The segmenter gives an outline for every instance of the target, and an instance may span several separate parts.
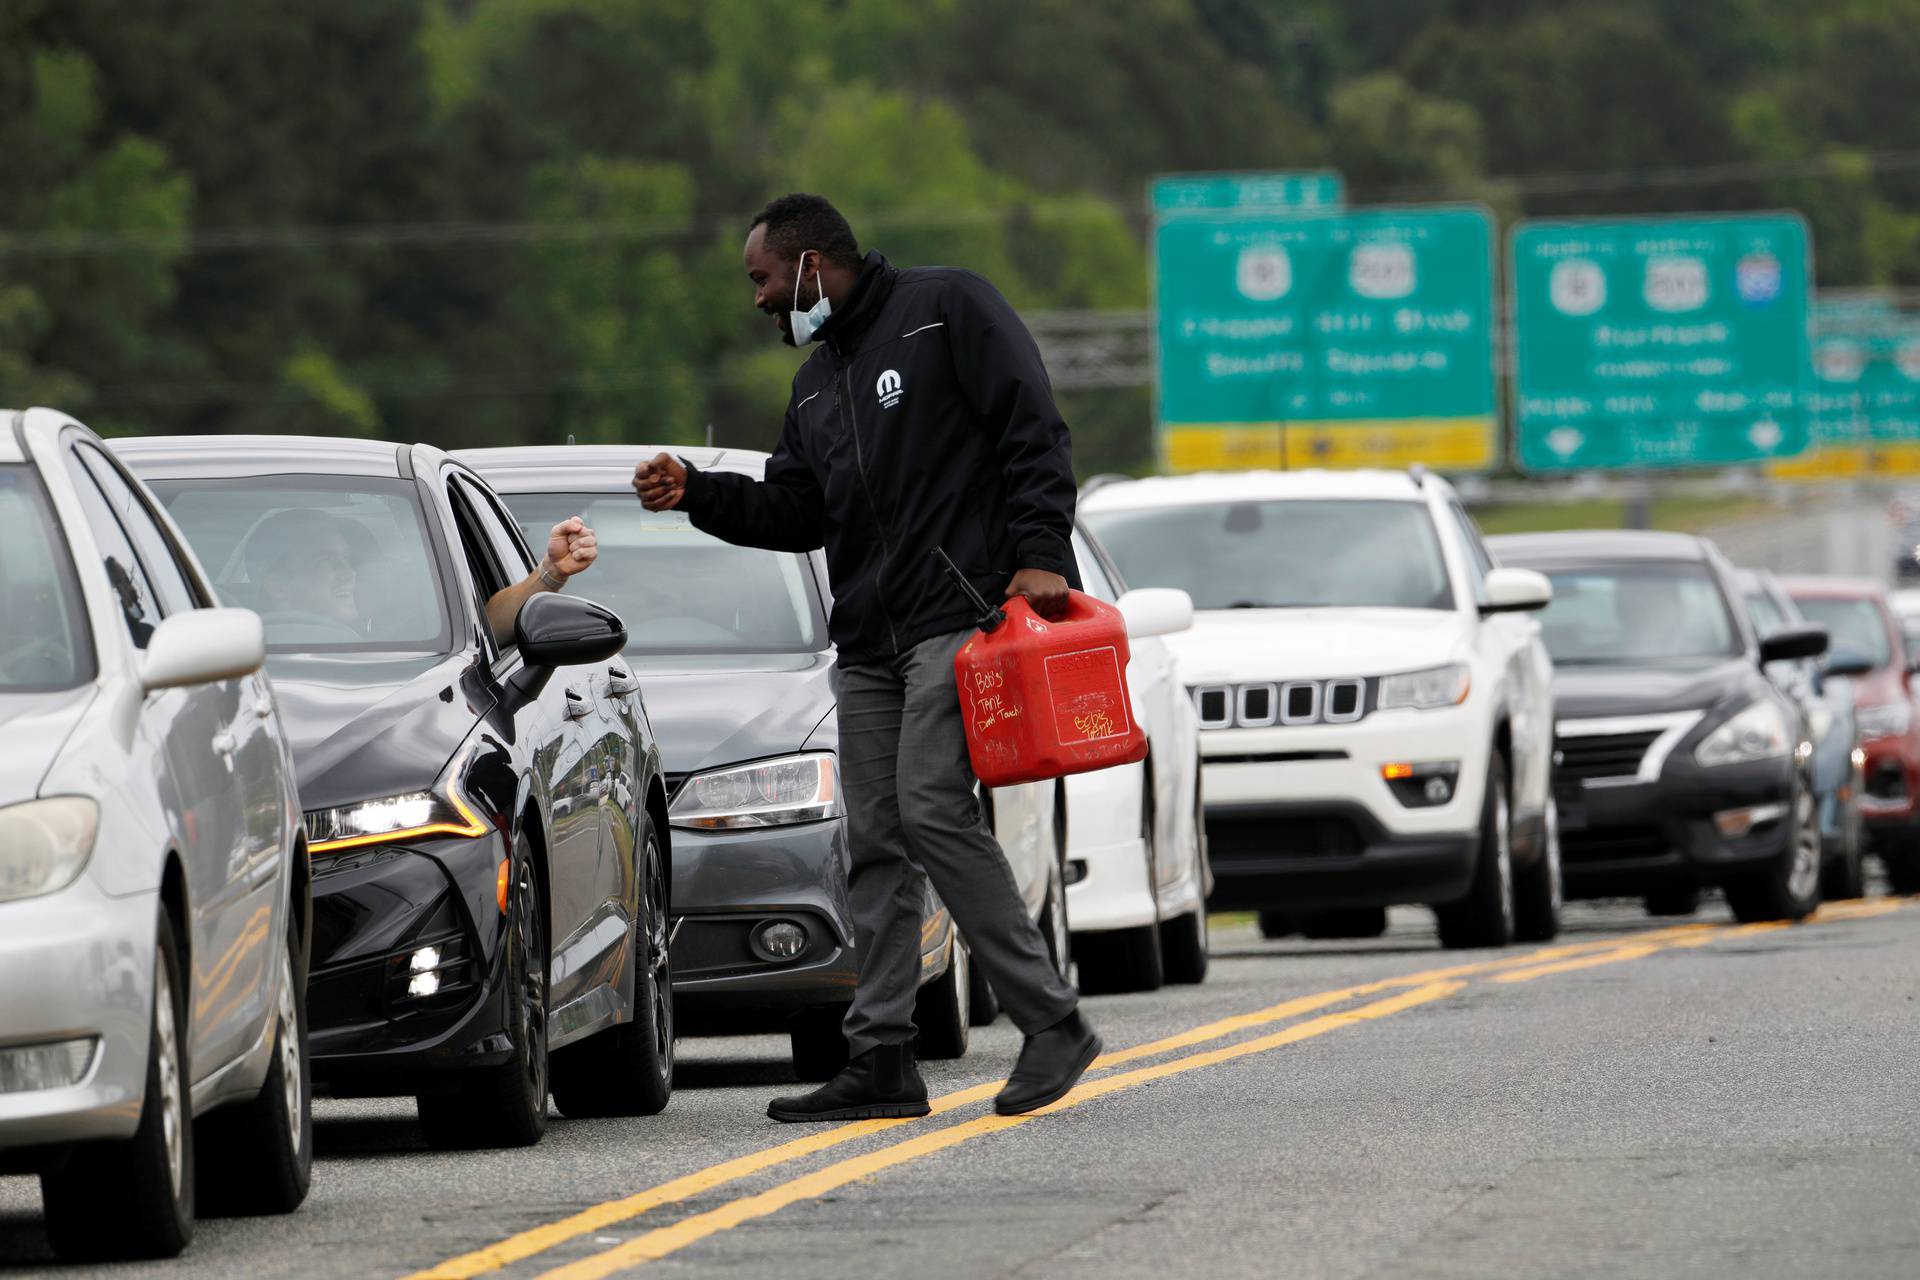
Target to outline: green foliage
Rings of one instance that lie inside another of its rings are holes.
[[[110,431],[319,431],[475,444],[565,439],[771,444],[797,359],[756,311],[738,260],[748,217],[769,197],[794,188],[824,191],[849,213],[862,240],[901,264],[948,263],[983,272],[1024,310],[1140,309],[1150,301],[1142,187],[1159,170],[1337,166],[1358,201],[1414,195],[1488,201],[1504,219],[1534,214],[1793,206],[1814,225],[1822,284],[1920,283],[1920,174],[1877,163],[1920,136],[1920,0],[1133,0],[340,0],[142,7],[117,0],[0,0],[0,383],[8,402],[58,402]],[[1083,472],[1139,469],[1149,461],[1148,392],[1063,392]],[[1661,175],[1707,169],[1724,177],[1675,185]],[[1565,173],[1604,175],[1569,187],[1538,179]]]

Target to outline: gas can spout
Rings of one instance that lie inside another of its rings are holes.
[[[958,591],[964,596],[977,612],[979,629],[983,632],[990,633],[997,629],[1006,619],[1004,611],[986,601],[974,586],[951,560],[943,548],[936,547],[932,553]]]

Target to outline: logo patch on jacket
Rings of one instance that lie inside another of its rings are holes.
[[[888,369],[880,374],[875,387],[877,397],[882,408],[892,408],[898,404],[903,394],[901,376],[896,370]]]

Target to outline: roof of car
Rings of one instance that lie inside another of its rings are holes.
[[[635,464],[666,451],[701,471],[726,472],[761,478],[769,455],[760,451],[726,447],[719,448],[637,444],[633,445],[560,445],[470,449],[456,451],[453,456],[486,477],[501,492],[592,490],[629,490]]]
[[[1707,543],[1695,535],[1663,531],[1600,529],[1500,535],[1486,539],[1489,550],[1503,561],[1523,564],[1548,561],[1680,560],[1701,561],[1708,559]]]
[[[1194,505],[1230,502],[1336,498],[1386,500],[1420,500],[1424,489],[1405,471],[1369,470],[1341,471],[1311,469],[1296,471],[1211,472],[1107,482],[1082,495],[1081,508],[1089,512],[1177,505]]]
[[[1791,596],[1813,598],[1881,598],[1887,594],[1884,584],[1872,578],[1860,577],[1800,575],[1782,577],[1781,582]]]
[[[221,478],[258,475],[323,474],[395,477],[400,475],[399,454],[409,446],[357,438],[257,435],[183,435],[110,439],[109,446],[145,479]]]

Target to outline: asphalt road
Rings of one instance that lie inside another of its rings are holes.
[[[1018,1045],[1008,1025],[977,1031],[972,1057],[926,1068],[937,1111],[929,1120],[797,1128],[765,1120],[765,1099],[788,1088],[783,1039],[706,1040],[684,1044],[679,1088],[666,1114],[649,1120],[554,1122],[542,1146],[526,1151],[437,1156],[423,1147],[409,1102],[320,1102],[313,1196],[293,1218],[204,1222],[185,1262],[99,1271],[116,1276],[607,1276],[633,1267],[667,1276],[1155,1276],[1902,1276],[1920,1275],[1920,1109],[1920,901],[1877,899],[1828,907],[1814,923],[1793,927],[1735,927],[1715,902],[1691,922],[1650,921],[1626,904],[1576,906],[1558,944],[1496,952],[1440,953],[1424,911],[1397,911],[1388,937],[1365,943],[1264,942],[1245,927],[1216,933],[1216,969],[1206,986],[1089,1001],[1110,1053],[1079,1091],[1048,1112],[1012,1122],[989,1116],[985,1100]],[[33,1180],[0,1178],[0,1275],[48,1271]]]

